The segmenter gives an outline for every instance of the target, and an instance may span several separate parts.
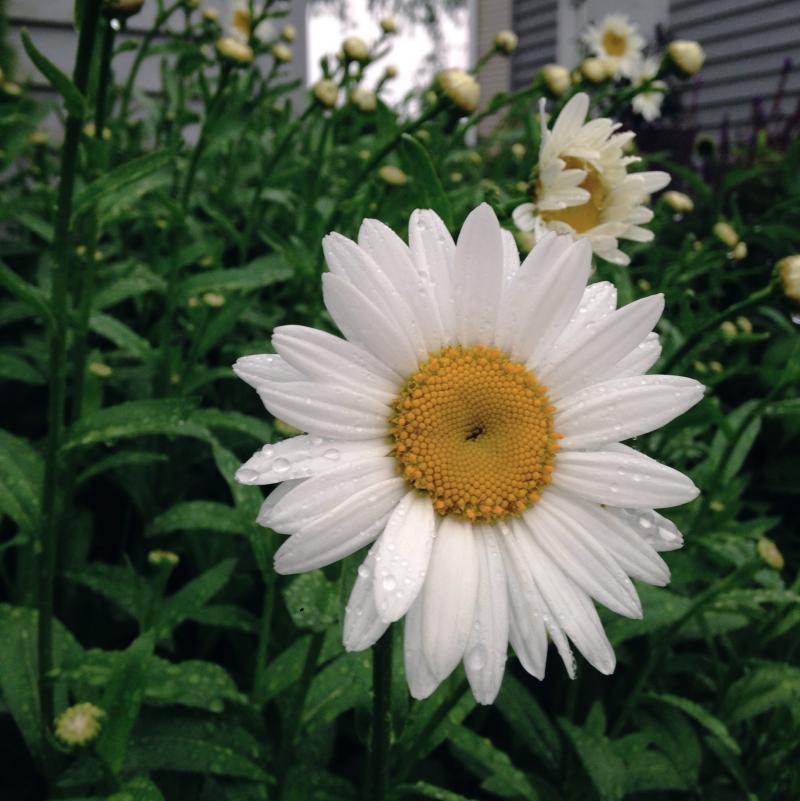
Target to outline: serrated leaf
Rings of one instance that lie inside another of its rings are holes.
[[[189,660],[178,663],[172,663],[154,656],[148,663],[145,700],[149,703],[181,705],[203,709],[213,712],[222,712],[226,701],[237,703],[245,703],[246,697],[237,688],[229,674],[219,664],[198,660]]]
[[[46,79],[50,85],[63,99],[68,113],[72,116],[82,119],[85,113],[86,101],[83,95],[71,80],[57,67],[39,51],[33,43],[26,29],[23,29],[21,35],[22,42],[25,50],[33,63]]]
[[[183,436],[206,439],[210,436],[206,430],[189,419],[193,404],[185,400],[164,398],[160,399],[129,401],[88,414],[77,421],[70,430],[65,445],[66,449],[88,446],[117,439],[157,434]]]
[[[188,278],[181,283],[178,291],[183,296],[197,295],[207,292],[226,292],[259,289],[287,279],[292,276],[292,269],[279,254],[270,254],[259,258],[244,267],[202,272]]]
[[[131,328],[117,318],[101,313],[96,313],[91,315],[89,322],[90,330],[108,340],[122,350],[127,352],[143,361],[147,360],[153,356],[153,349],[148,341],[134,332]]]
[[[0,510],[14,520],[21,529],[32,530],[37,524],[39,516],[41,487],[43,468],[41,457],[27,441],[0,429]]]
[[[150,536],[177,531],[197,531],[204,530],[230,534],[244,534],[245,527],[238,512],[235,508],[223,503],[208,501],[190,501],[177,504],[159,515],[152,521],[147,530],[146,535]]]
[[[731,735],[723,722],[700,705],[689,699],[671,694],[649,694],[649,698],[655,701],[673,706],[693,718],[713,735],[734,754],[739,754],[741,749],[738,744]]]
[[[602,801],[621,801],[625,788],[625,767],[623,762],[616,754],[609,739],[603,735],[591,734],[564,718],[559,718],[559,724],[573,746]]]
[[[52,310],[49,304],[49,299],[41,289],[25,280],[7,266],[0,261],[0,284],[13,295],[40,314],[43,320],[49,324],[52,320]]]
[[[724,707],[727,719],[732,723],[745,721],[778,707],[792,708],[796,709],[800,707],[800,668],[789,664],[777,662],[763,662],[757,664],[746,674],[731,685],[725,697]]]
[[[343,712],[354,707],[368,706],[371,698],[371,673],[372,662],[370,652],[343,654],[317,673],[310,686],[303,709],[303,723],[311,729],[333,721]]]
[[[111,601],[135,619],[140,619],[152,600],[152,590],[144,578],[136,574],[130,566],[111,565],[97,562],[89,565],[79,572],[68,573],[67,576],[70,580],[87,588]]]
[[[293,579],[283,592],[287,610],[296,626],[314,631],[323,631],[339,619],[339,590],[336,584],[327,580],[321,570],[315,570],[300,575]]]
[[[149,153],[122,164],[103,174],[76,194],[73,205],[73,214],[76,218],[96,206],[99,217],[105,216],[113,209],[123,203],[132,203],[140,198],[142,186],[149,190],[156,187],[146,181],[155,173],[169,165],[174,155],[168,151],[159,151],[153,153]]]

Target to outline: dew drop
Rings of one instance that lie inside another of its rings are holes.
[[[272,464],[272,470],[277,473],[282,473],[290,470],[291,464],[288,459],[282,458],[277,458]]]
[[[394,590],[397,585],[397,581],[392,575],[388,575],[383,578],[382,582],[382,586],[385,591],[390,592]]]
[[[369,568],[363,564],[358,567],[358,574],[361,578],[366,579],[371,575]]]
[[[254,470],[247,468],[240,468],[236,474],[236,479],[239,483],[246,484],[254,484],[258,481],[259,473]]]
[[[486,664],[487,656],[486,647],[482,643],[472,648],[467,654],[465,658],[465,664],[469,669],[479,671],[483,669]]]
[[[323,457],[328,460],[335,461],[340,458],[340,451],[332,448],[327,450],[323,453]]]

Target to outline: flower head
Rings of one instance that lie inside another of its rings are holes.
[[[642,60],[632,77],[633,87],[639,87],[648,84],[647,89],[636,94],[632,101],[633,110],[647,121],[651,122],[660,117],[663,100],[667,85],[664,81],[654,80],[659,70],[659,61],[654,58],[647,58]]]
[[[322,278],[326,308],[346,339],[294,324],[274,330],[274,354],[241,357],[233,369],[256,389],[270,413],[309,433],[262,448],[238,470],[242,484],[282,484],[268,496],[257,521],[289,537],[276,553],[275,570],[291,574],[322,567],[372,545],[362,564],[345,613],[344,642],[348,651],[369,648],[393,622],[405,617],[405,665],[412,696],[426,698],[462,661],[477,701],[490,704],[500,688],[509,640],[525,669],[541,679],[551,639],[571,675],[575,670],[569,639],[600,672],[611,673],[616,660],[591,599],[631,618],[643,615],[631,576],[658,586],[668,582],[669,570],[657,552],[681,547],[681,534],[652,508],[678,505],[693,499],[698,491],[687,477],[620,442],[656,429],[698,402],[703,386],[688,378],[644,375],[660,355],[659,337],[651,332],[664,306],[659,294],[616,309],[616,290],[606,281],[586,286],[592,266],[588,241],[548,234],[521,264],[514,241],[485,203],[469,214],[456,243],[433,211],[414,211],[409,224],[409,245],[379,221],[365,220],[356,243],[334,232],[322,242],[329,270]]]
[[[369,61],[370,55],[370,51],[369,47],[365,41],[359,37],[355,36],[349,36],[343,40],[342,47],[343,51],[347,59],[363,63]]]
[[[253,50],[249,45],[237,38],[232,36],[225,36],[217,40],[216,45],[216,49],[220,57],[233,64],[239,66],[245,66],[252,63],[254,56]]]
[[[699,72],[702,67],[705,60],[705,54],[703,49],[697,42],[688,40],[675,40],[668,45],[667,50],[667,54],[671,63],[679,74],[684,77],[690,77]]]
[[[73,746],[84,746],[96,739],[100,732],[102,719],[105,713],[98,707],[91,703],[85,702],[69,707],[56,718],[55,725],[55,736],[66,745]]]
[[[316,100],[322,105],[327,108],[333,108],[336,104],[338,97],[339,89],[336,83],[328,79],[320,79],[312,86],[312,92]]]
[[[645,204],[649,195],[669,183],[668,173],[654,171],[627,173],[628,166],[638,161],[638,157],[625,155],[624,146],[634,138],[633,132],[615,133],[619,125],[604,117],[585,122],[589,107],[589,96],[580,92],[565,105],[551,130],[545,126],[542,112],[542,138],[533,201],[519,206],[513,212],[514,223],[521,229],[532,231],[538,240],[549,230],[588,238],[596,254],[613,263],[627,265],[630,259],[618,248],[618,239],[649,241],[654,235],[640,226],[652,219],[653,213]]]
[[[677,191],[671,190],[664,193],[662,198],[667,205],[675,212],[680,214],[691,213],[694,209],[694,204],[691,198],[687,195]]]
[[[542,77],[549,93],[556,97],[562,96],[569,88],[571,83],[569,70],[562,66],[557,64],[547,64],[542,69]]]
[[[508,30],[504,30],[497,33],[494,40],[494,46],[497,51],[503,54],[508,55],[512,54],[517,48],[519,41],[517,35],[512,31]]]
[[[580,72],[583,77],[590,82],[596,84],[604,82],[614,77],[616,73],[616,65],[611,59],[596,57],[588,57],[580,64]]]
[[[361,111],[367,113],[375,111],[377,104],[377,99],[375,93],[363,87],[356,87],[351,93],[350,98],[353,105]]]
[[[470,113],[476,110],[480,97],[480,86],[473,76],[462,69],[456,68],[452,68],[441,71],[437,76],[437,82],[445,96],[459,108]]]
[[[632,24],[627,15],[607,15],[599,24],[590,24],[581,39],[592,53],[599,58],[611,60],[614,67],[614,74],[629,78],[635,73],[642,56],[642,51],[645,43],[636,25]]]
[[[786,297],[796,302],[800,302],[800,254],[796,254],[785,257],[778,262],[777,266],[778,274],[782,284]]]

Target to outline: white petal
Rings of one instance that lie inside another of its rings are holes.
[[[347,441],[328,439],[304,435],[290,438],[278,443],[265,445],[240,467],[236,474],[236,481],[248,485],[264,485],[317,475],[332,471],[345,464],[387,455],[391,447],[384,438],[371,440]]]
[[[629,577],[603,547],[579,521],[570,515],[571,507],[560,503],[556,492],[547,492],[540,502],[525,514],[526,523],[533,529],[530,518],[536,517],[539,524],[536,528],[537,542],[576,585],[590,596],[616,613],[632,618],[642,618],[642,607],[635,589]]]
[[[567,577],[563,573],[536,542],[537,529],[531,532],[523,541],[528,552],[529,564],[535,580],[549,607],[553,609],[567,634],[586,659],[599,671],[607,675],[613,672],[616,662],[613,650],[606,636],[596,611],[589,597]],[[537,523],[535,516],[531,519]]]
[[[337,386],[310,381],[288,382],[263,384],[257,392],[268,411],[276,417],[291,425],[316,436],[344,439],[369,439],[385,436],[388,432],[387,420],[390,414],[390,407],[383,402],[344,386]]]
[[[603,379],[630,377],[644,374],[655,364],[661,354],[660,337],[655,333],[651,333],[635,348],[618,362],[604,375]]]
[[[674,469],[623,445],[617,445],[613,450],[593,451],[566,451],[558,454],[553,479],[554,486],[573,493],[585,499],[610,506],[632,508],[658,508],[676,506],[689,502],[699,495],[699,490],[688,477]]]
[[[358,289],[343,277],[329,273],[322,276],[324,300],[326,307],[339,328],[348,339],[361,345],[401,376],[407,376],[414,372],[419,362],[415,347],[400,325],[382,309],[378,308]]]
[[[520,263],[519,252],[513,235],[509,230],[501,229],[501,233],[503,254],[503,281],[504,285],[520,268]]]
[[[442,345],[455,340],[455,305],[452,287],[455,253],[455,244],[443,221],[431,210],[414,210],[409,223],[409,246],[418,272],[425,283],[426,288],[433,293],[433,306],[442,334]]]
[[[586,327],[582,337],[575,342],[569,352],[562,354],[555,364],[540,370],[539,377],[549,387],[551,401],[555,401],[566,394],[588,384],[593,378],[601,376],[640,344],[651,330],[663,312],[664,304],[663,295],[657,294],[633,302]]]
[[[358,570],[356,581],[346,607],[343,629],[343,643],[346,651],[362,651],[372,646],[385,632],[389,624],[380,619],[374,602],[373,585],[375,564],[374,545]]]
[[[556,354],[569,353],[588,326],[593,326],[613,312],[616,308],[617,298],[617,291],[614,285],[606,281],[600,281],[589,285],[585,288],[579,304],[560,336],[553,346],[545,362],[557,361]]]
[[[479,568],[479,579],[474,624],[465,650],[464,663],[465,671],[476,700],[481,704],[492,704],[498,694],[504,673],[508,644],[508,596],[505,571],[501,554],[493,530],[489,527],[481,527],[476,533]]]
[[[240,357],[233,366],[233,370],[239,377],[257,390],[266,384],[279,382],[300,380],[304,377],[302,373],[287,364],[280,356],[273,354],[259,354],[248,356]]]
[[[423,609],[423,595],[420,594],[410,608],[405,618],[404,633],[404,664],[407,682],[412,697],[419,700],[429,697],[438,688],[439,682],[430,670],[424,657],[422,625]]]
[[[447,517],[439,525],[424,586],[422,615],[423,641],[425,659],[434,676],[441,681],[451,673],[462,659],[473,624],[478,582],[478,567],[477,546],[472,525]]]
[[[310,521],[336,508],[356,493],[368,488],[374,484],[397,478],[395,459],[388,457],[361,460],[339,465],[335,469],[300,482],[295,482],[290,491],[282,495],[279,501],[271,506],[268,513],[263,512],[259,517],[259,523],[284,533],[295,533]]]
[[[414,490],[410,490],[395,508],[376,546],[376,579],[374,583],[375,604],[382,619],[388,622],[399,620],[407,611],[422,587],[427,571],[436,528],[434,508],[429,498],[420,496]]]
[[[258,524],[269,528],[272,517],[272,511],[280,501],[284,499],[289,493],[305,481],[303,480],[287,480],[276,486],[270,491],[267,497],[263,502],[258,513],[256,520]],[[291,533],[286,531],[283,533]]]
[[[655,550],[664,552],[676,550],[682,547],[684,542],[683,536],[674,523],[662,515],[650,509],[623,509],[607,508],[606,512],[624,524],[630,527],[641,539]]]
[[[491,207],[484,203],[471,212],[466,219],[459,235],[456,247],[454,281],[459,342],[463,345],[492,342],[501,296],[503,277],[503,248],[499,224]]]
[[[512,219],[516,227],[520,230],[526,232],[533,231],[536,226],[535,207],[533,203],[523,203],[516,207],[512,212]]]
[[[552,139],[560,141],[564,139],[569,140],[577,133],[585,121],[589,108],[589,99],[587,94],[579,93],[572,97],[561,111],[552,129]]]
[[[390,402],[393,399],[402,380],[400,376],[361,347],[323,331],[303,326],[288,325],[275,328],[271,343],[288,364],[303,373],[305,377],[329,383],[342,383]]]
[[[562,398],[559,402],[554,422],[556,430],[564,435],[561,445],[565,449],[596,447],[609,442],[617,442],[652,431],[664,425],[702,400],[704,388],[699,382],[679,376],[651,375],[639,377],[617,378],[593,385]]]

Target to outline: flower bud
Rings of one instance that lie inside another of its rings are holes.
[[[287,45],[281,42],[277,42],[271,49],[271,54],[275,60],[281,63],[287,63],[291,61],[293,56],[292,51]]]
[[[297,36],[297,31],[294,25],[288,24],[283,27],[281,31],[280,36],[284,41],[290,43],[294,42]]]
[[[437,77],[437,83],[445,95],[459,108],[470,113],[476,110],[480,97],[480,86],[472,75],[460,68],[452,68],[441,71]]]
[[[29,136],[29,141],[32,145],[37,146],[46,146],[49,142],[50,136],[46,131],[38,130],[33,132]]]
[[[362,87],[357,87],[351,92],[350,99],[352,104],[361,111],[367,113],[372,112],[376,109],[377,99],[375,95],[372,91]]]
[[[405,185],[408,181],[407,175],[398,167],[390,165],[385,165],[379,169],[378,173],[382,180],[388,184],[394,186],[400,186]]]
[[[386,79],[392,79],[397,77],[398,71],[396,66],[392,65],[387,65],[384,71],[384,75]]]
[[[127,18],[136,14],[140,11],[144,4],[144,0],[105,0],[103,7],[103,11],[105,15],[113,18]]]
[[[213,23],[217,23],[219,18],[219,14],[217,10],[213,8],[205,8],[202,13],[202,19],[206,22]]]
[[[88,371],[94,375],[102,378],[106,378],[111,376],[113,372],[112,368],[107,364],[100,362],[90,362],[87,367]]]
[[[786,297],[796,302],[800,303],[800,254],[796,254],[785,257],[778,262],[777,266],[778,274],[782,284]]]
[[[672,210],[678,213],[683,214],[692,212],[694,208],[694,204],[691,198],[686,194],[673,190],[669,190],[663,194],[663,200]]]
[[[767,538],[761,538],[757,544],[757,551],[765,563],[769,566],[777,570],[781,570],[784,566],[785,562],[782,554],[775,543],[771,540]]]
[[[312,92],[316,100],[323,106],[327,108],[332,108],[336,105],[339,90],[337,84],[328,79],[319,79],[312,87]]]
[[[720,325],[720,329],[724,337],[731,339],[738,335],[738,331],[736,326],[731,320],[726,320]]]
[[[514,158],[520,160],[524,158],[526,153],[526,149],[524,145],[518,142],[516,142],[511,145],[511,152]]]
[[[18,84],[13,82],[4,80],[3,82],[0,82],[0,89],[7,95],[11,97],[18,97],[22,95],[23,91],[22,87]]]
[[[217,308],[222,307],[225,303],[225,297],[222,293],[207,292],[202,297],[204,303],[211,308]]]
[[[734,248],[739,241],[739,236],[733,227],[729,224],[725,222],[718,222],[713,227],[713,234],[724,244],[730,248]]]
[[[547,64],[542,68],[541,75],[550,94],[556,97],[562,96],[569,88],[571,83],[569,70],[562,66],[557,64]]]
[[[722,363],[716,360],[712,360],[709,364],[709,368],[716,373],[722,373],[724,369]]]
[[[231,36],[226,36],[219,39],[216,43],[216,48],[217,52],[221,58],[230,63],[237,66],[245,66],[252,63],[254,56],[252,48],[247,44]]]
[[[150,551],[147,558],[150,565],[157,567],[166,567],[173,568],[179,563],[180,559],[178,555],[171,551],[161,549]]]
[[[745,334],[749,335],[753,333],[753,326],[751,321],[746,316],[740,316],[736,318],[736,323],[739,329]]]
[[[359,37],[355,36],[350,36],[345,38],[342,44],[342,48],[345,55],[348,60],[364,63],[368,62],[370,57],[369,47],[365,41]]]
[[[80,703],[66,709],[55,719],[55,737],[67,746],[84,746],[96,739],[100,732],[102,719],[105,713],[98,707],[90,703]]]
[[[615,70],[613,64],[610,59],[603,59],[595,57],[591,57],[584,60],[580,67],[582,75],[589,81],[593,83],[601,83],[613,77]]]
[[[739,241],[730,253],[730,257],[735,261],[739,261],[747,257],[748,251],[747,244],[743,241]]]
[[[705,60],[705,54],[703,49],[696,41],[682,40],[675,40],[668,45],[667,50],[668,57],[678,73],[684,77],[690,77],[696,74],[701,68]]]
[[[397,26],[396,21],[392,16],[388,16],[380,19],[380,26],[382,30],[385,34],[393,34],[397,32]]]
[[[517,49],[518,43],[518,37],[513,31],[507,30],[503,30],[496,34],[494,41],[494,46],[497,51],[509,56]]]
[[[463,180],[463,174],[457,171],[453,171],[449,177],[451,182],[455,184],[461,183]]]

